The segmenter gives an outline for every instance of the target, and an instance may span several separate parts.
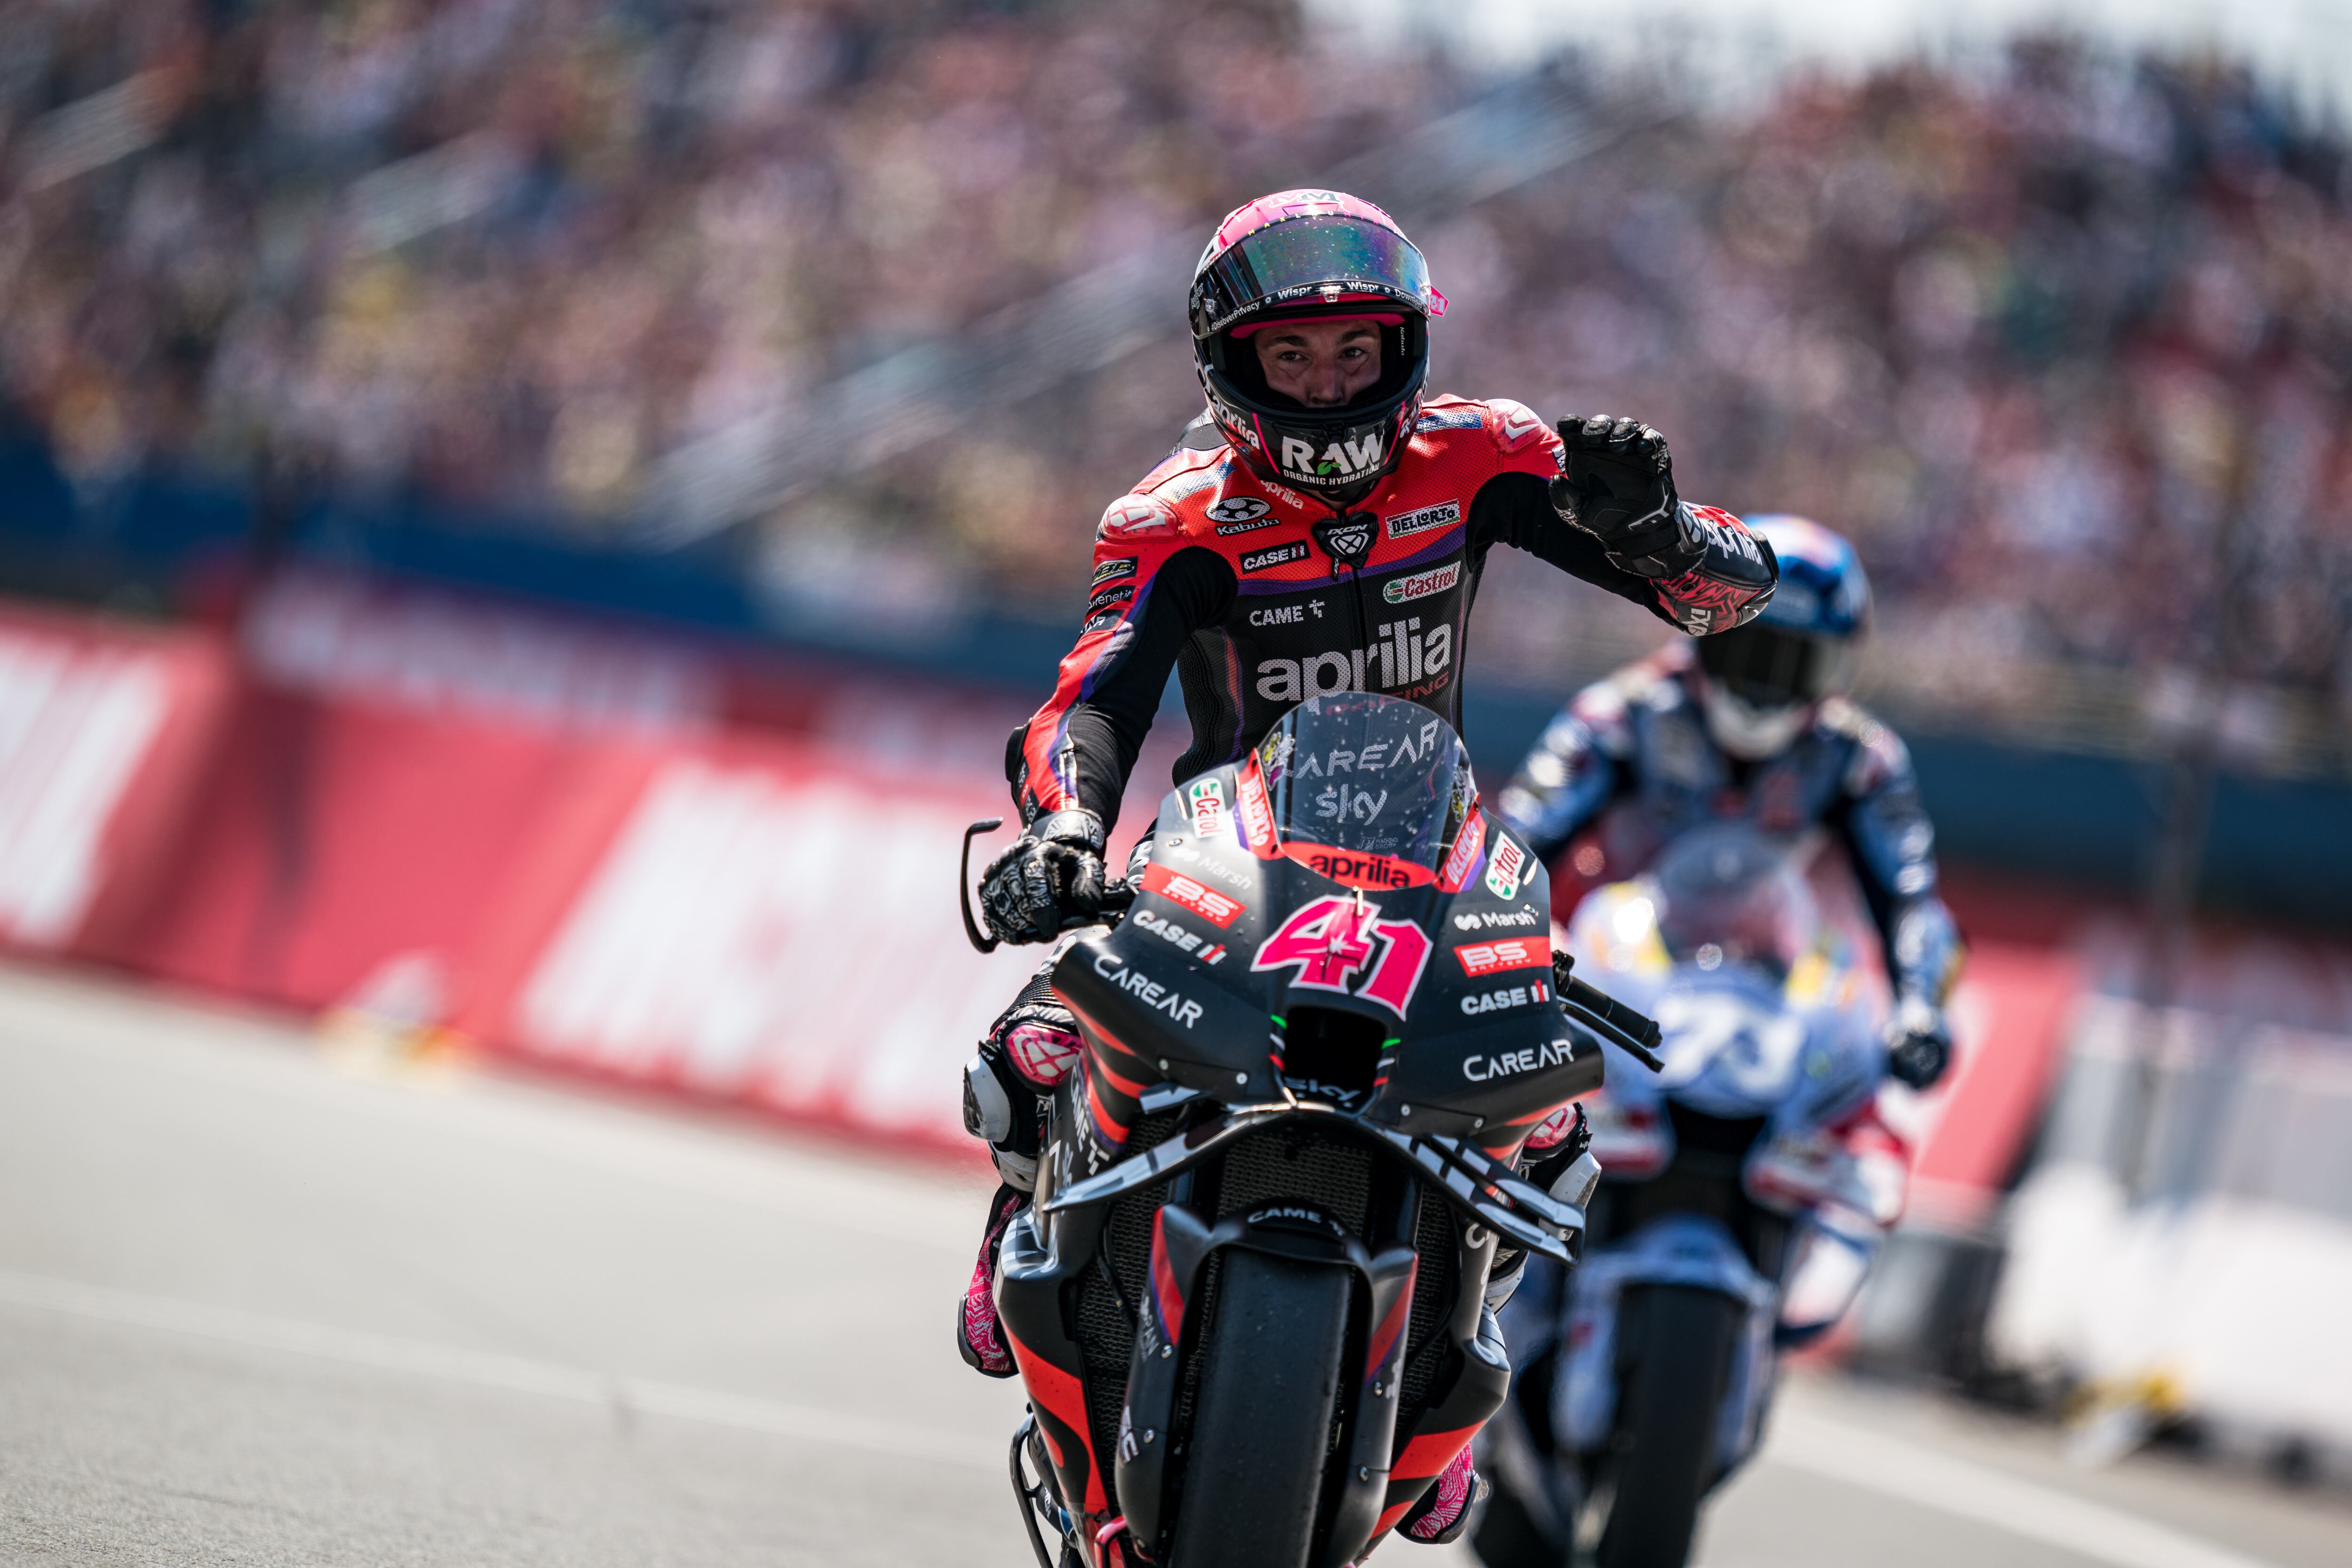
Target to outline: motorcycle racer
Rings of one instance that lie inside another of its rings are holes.
[[[1202,255],[1187,300],[1196,369],[1208,405],[1173,452],[1102,516],[1082,629],[1048,700],[1010,739],[1006,763],[1024,831],[984,873],[980,895],[989,926],[1004,942],[1046,942],[1097,912],[1118,801],[1172,669],[1179,678],[1193,734],[1177,779],[1238,758],[1297,701],[1342,689],[1382,691],[1422,703],[1457,726],[1465,632],[1486,553],[1498,543],[1526,550],[1698,636],[1739,626],[1769,600],[1778,574],[1772,552],[1729,513],[1680,500],[1664,438],[1632,418],[1570,418],[1550,428],[1519,403],[1427,395],[1429,321],[1445,310],[1420,253],[1380,207],[1338,191],[1292,190],[1257,199],[1225,217]],[[1080,1040],[1040,971],[998,1023],[966,1074],[966,1124],[990,1142],[1003,1179],[960,1321],[959,1349],[982,1372],[1013,1374],[988,1292],[997,1241],[1034,1181],[1038,1100],[1077,1059]],[[1452,1538],[1474,1491],[1465,1448],[1402,1528],[1421,1540]]]
[[[1963,955],[1957,926],[1938,895],[1933,827],[1921,806],[1907,752],[1895,733],[1846,696],[1853,647],[1868,627],[1870,584],[1851,543],[1832,531],[1801,517],[1766,516],[1748,520],[1780,563],[1781,582],[1771,602],[1753,622],[1727,636],[1668,647],[1585,689],[1552,721],[1498,800],[1498,812],[1554,869],[1555,898],[1639,872],[1673,837],[1701,823],[1744,816],[1769,833],[1790,834],[1821,824],[1844,849],[1878,931],[1894,997],[1889,1071],[1916,1089],[1939,1079],[1951,1054],[1945,1005]]]

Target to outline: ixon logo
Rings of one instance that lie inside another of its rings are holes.
[[[1383,434],[1375,428],[1356,440],[1329,443],[1319,454],[1309,441],[1295,437],[1284,437],[1280,443],[1279,464],[1284,473],[1316,480],[1349,479],[1372,472],[1381,465],[1383,456]]]

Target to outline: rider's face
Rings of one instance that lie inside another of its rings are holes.
[[[1309,407],[1339,407],[1375,383],[1381,375],[1381,336],[1375,324],[1360,321],[1297,322],[1260,332],[1251,339],[1270,389]]]

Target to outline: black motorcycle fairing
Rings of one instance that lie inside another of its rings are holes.
[[[1437,884],[1370,890],[1337,882],[1297,858],[1254,852],[1234,826],[1237,815],[1202,813],[1197,803],[1237,796],[1241,768],[1228,765],[1168,795],[1126,920],[1082,933],[1055,967],[1053,984],[1089,1041],[1089,1129],[1102,1165],[1122,1149],[1145,1088],[1165,1080],[1234,1101],[1276,1100],[1286,1094],[1284,1033],[1289,1015],[1303,1009],[1354,1014],[1381,1031],[1378,1057],[1363,1066],[1370,1097],[1359,1108],[1373,1119],[1414,1132],[1473,1138],[1496,1155],[1508,1155],[1546,1114],[1601,1084],[1601,1056],[1562,1016],[1552,990],[1548,879],[1530,853],[1490,817],[1474,817],[1458,891]]]

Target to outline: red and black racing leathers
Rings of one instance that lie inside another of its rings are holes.
[[[1670,576],[1645,576],[1612,560],[1596,538],[1556,511],[1547,487],[1560,470],[1561,439],[1523,405],[1440,396],[1427,402],[1395,469],[1352,510],[1377,521],[1369,554],[1356,570],[1325,549],[1314,528],[1333,519],[1329,506],[1256,477],[1203,419],[1173,454],[1107,510],[1098,530],[1087,619],[1049,700],[1012,737],[1007,767],[1024,825],[1044,813],[1083,807],[1109,826],[1172,667],[1178,669],[1194,737],[1174,772],[1178,780],[1237,758],[1299,700],[1346,689],[1384,691],[1422,703],[1457,725],[1465,627],[1486,553],[1498,543],[1527,551],[1696,634],[1727,629],[1755,615],[1778,580],[1772,555],[1734,516],[1712,508],[1684,506],[1684,547]],[[1339,556],[1360,554],[1340,539]]]

